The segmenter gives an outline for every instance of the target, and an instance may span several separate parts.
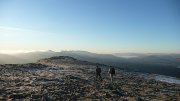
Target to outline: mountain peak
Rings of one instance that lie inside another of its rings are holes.
[[[56,51],[50,50],[46,51],[48,52],[53,53]]]
[[[50,60],[58,60],[56,59],[67,60],[75,61],[78,60],[74,58],[69,56],[57,56],[48,58]]]
[[[45,65],[54,66],[71,65],[95,65],[95,63],[90,63],[92,62],[78,60],[72,57],[68,56],[54,56],[56,57],[47,58],[39,60],[37,63],[40,63]]]

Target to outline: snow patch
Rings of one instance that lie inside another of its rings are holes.
[[[155,80],[156,80],[169,83],[180,84],[180,79],[173,77],[161,75],[157,75],[155,76]]]

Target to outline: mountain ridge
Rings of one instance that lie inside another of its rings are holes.
[[[176,59],[180,57],[180,55],[175,54],[171,54],[161,55],[163,54],[145,55],[141,56],[132,58],[124,58],[116,56],[112,54],[101,54],[93,53],[85,51],[67,51],[55,52],[51,50],[47,51],[41,52],[35,52],[19,54],[13,55],[21,59],[26,59],[24,60],[20,60],[19,63],[36,63],[36,61],[41,59],[48,58],[56,56],[69,56],[75,58],[79,60],[92,62],[94,63],[98,63],[102,64],[109,65],[121,68],[126,70],[129,71],[141,72],[146,73],[151,73],[164,75],[176,77],[180,78],[180,68],[178,68],[180,65],[180,61],[176,61],[178,60]],[[0,62],[1,64],[5,62],[2,61],[6,61],[4,58],[0,57],[1,58],[2,58]],[[16,61],[18,60],[17,58]],[[163,68],[163,72],[162,70]]]

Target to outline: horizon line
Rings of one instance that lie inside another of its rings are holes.
[[[12,55],[24,53],[39,52],[48,52],[49,51],[56,52],[71,51],[78,51],[87,52],[101,54],[114,54],[125,53],[123,54],[128,53],[143,54],[180,54],[180,52],[107,52],[109,53],[105,52],[95,52],[84,50],[69,50],[65,49],[67,50],[58,50],[60,51],[54,50],[0,50],[0,54],[5,54]]]

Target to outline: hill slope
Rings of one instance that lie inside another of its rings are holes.
[[[15,100],[17,99],[29,101],[31,100],[35,100],[39,101],[43,99],[47,101],[55,101],[62,100],[60,101],[75,100],[85,101],[94,100],[126,100],[130,101],[159,100],[167,100],[176,101],[180,100],[180,85],[176,84],[172,84],[158,81],[152,78],[152,75],[134,73],[132,72],[126,72],[116,68],[116,75],[112,84],[111,82],[108,73],[107,73],[109,66],[101,65],[102,71],[102,80],[96,79],[95,76],[96,63],[89,62],[80,60],[70,57],[64,56],[55,57],[39,60],[38,63],[24,64],[13,64],[0,65],[0,100],[7,100],[11,99]]]

